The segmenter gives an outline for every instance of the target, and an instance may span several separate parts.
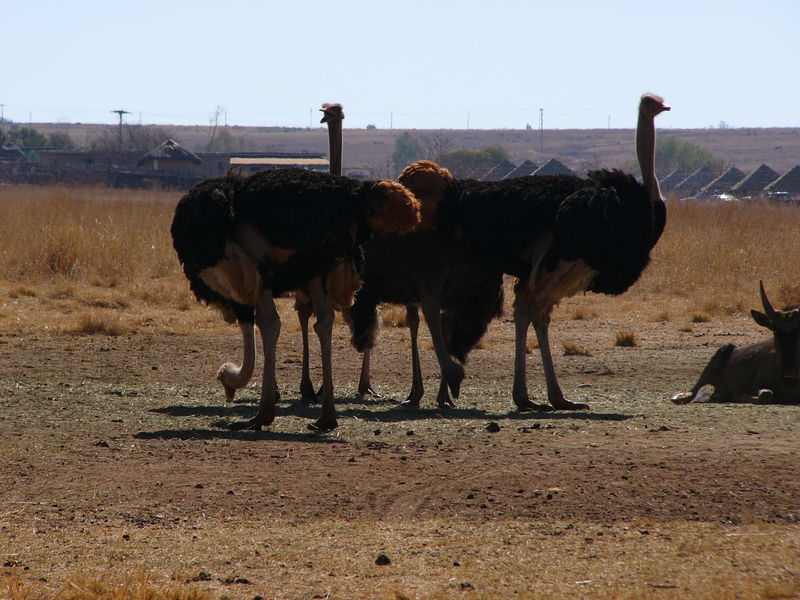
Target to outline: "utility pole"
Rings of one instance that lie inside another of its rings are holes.
[[[130,112],[125,110],[118,109],[110,111],[119,115],[119,130],[118,134],[119,142],[119,151],[123,150],[122,149],[122,138],[123,114],[130,114]]]
[[[540,134],[540,152],[544,153],[543,152],[543,108],[540,108],[539,130]]]

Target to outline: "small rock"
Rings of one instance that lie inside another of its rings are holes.
[[[204,485],[200,483],[199,483],[194,486],[197,489],[204,489]]]
[[[375,560],[375,564],[379,566],[383,566],[391,564],[391,561],[389,557],[385,554],[379,554]]]
[[[408,430],[406,433],[407,436],[411,436],[415,435],[415,434],[414,430]]]
[[[467,582],[462,582],[461,581],[460,586],[461,591],[473,591],[476,589],[475,588],[471,583]]]
[[[486,427],[486,431],[493,433],[499,432],[501,429],[500,425],[496,422],[490,422]]]
[[[104,447],[108,448],[109,446],[108,442],[107,442],[103,440],[99,440],[94,443],[94,446],[100,447]]]
[[[373,431],[373,435],[376,436],[381,435],[382,431],[380,429],[376,429]]]

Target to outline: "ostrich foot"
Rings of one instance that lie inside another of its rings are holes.
[[[557,410],[588,410],[590,409],[589,405],[581,403],[575,403],[567,400],[563,398],[552,399],[551,397],[549,400],[552,406]]]
[[[271,425],[275,418],[274,411],[270,417],[268,415],[260,411],[254,418],[246,421],[235,422],[229,425],[228,428],[233,431],[250,430],[260,431],[262,427]]]
[[[451,398],[446,396],[447,397],[437,397],[437,403],[439,408],[443,410],[448,410],[457,408],[456,403]]]
[[[307,429],[314,432],[323,432],[330,431],[337,428],[338,424],[336,418],[332,418],[323,416],[313,423],[307,425]]]
[[[554,408],[548,404],[540,404],[532,402],[529,398],[526,398],[521,400],[515,400],[515,404],[518,412],[550,412],[554,411]]]
[[[315,392],[313,387],[301,387],[301,400],[303,405],[307,405],[316,404],[321,401],[322,392],[322,388],[320,387],[319,391]]]
[[[399,406],[406,409],[414,409],[419,408],[421,400],[424,394],[424,389],[416,389],[412,387],[412,389],[407,397]]]
[[[359,398],[364,398],[368,396],[374,398],[379,399],[383,396],[373,388],[369,382],[365,386],[359,385],[357,392]]]

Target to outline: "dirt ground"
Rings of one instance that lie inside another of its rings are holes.
[[[0,335],[0,564],[27,585],[53,595],[72,576],[120,577],[143,572],[159,583],[185,585],[227,598],[643,598],[800,598],[800,482],[799,407],[791,406],[709,405],[674,406],[668,397],[689,387],[719,344],[755,341],[764,335],[744,317],[717,323],[644,322],[639,315],[575,320],[563,309],[551,330],[556,366],[567,397],[591,405],[590,412],[514,413],[510,396],[514,323],[498,320],[470,359],[458,409],[440,413],[435,407],[437,375],[429,340],[422,343],[426,393],[421,410],[398,408],[411,383],[406,330],[385,327],[373,363],[373,382],[385,397],[361,400],[354,395],[360,358],[348,347],[344,327],[337,325],[335,364],[340,428],[325,435],[305,431],[319,409],[299,403],[299,333],[285,325],[278,356],[282,400],[275,425],[261,432],[232,432],[225,425],[253,414],[259,389],[256,381],[228,405],[213,375],[220,363],[239,357],[237,330],[232,327],[190,336],[141,333],[118,336],[46,333]],[[545,401],[539,350],[531,349],[528,382],[534,399]],[[566,341],[585,347],[592,356],[565,356],[560,348]],[[616,333],[635,332],[636,347],[615,347]],[[387,555],[391,564],[375,565],[379,554]]]

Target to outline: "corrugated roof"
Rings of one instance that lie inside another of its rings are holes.
[[[166,159],[188,161],[197,165],[202,164],[202,160],[198,156],[182,147],[182,146],[172,139],[168,139],[153,150],[141,157],[136,164],[138,168],[149,161]]]
[[[483,179],[486,181],[498,181],[506,177],[511,172],[516,169],[516,165],[508,161],[504,160],[493,167],[487,172]]]
[[[778,173],[763,163],[762,165],[744,179],[732,187],[730,191],[738,193],[762,192],[770,184],[775,181],[779,177]]]
[[[666,193],[672,190],[675,186],[686,178],[688,174],[683,169],[676,169],[659,181],[659,185],[662,191]]]
[[[257,158],[237,157],[230,157],[230,165],[251,165],[256,166],[265,165],[263,166],[274,165],[283,167],[296,166],[300,167],[313,166],[318,166],[325,167],[329,166],[329,160],[320,158],[277,158],[261,157]]]
[[[684,197],[693,196],[714,179],[715,175],[708,166],[704,166],[697,169],[691,174],[673,188],[674,192]]]
[[[509,179],[529,175],[536,171],[539,167],[537,164],[529,160],[525,160],[524,162],[506,175],[503,179]]]
[[[774,192],[800,193],[800,165],[797,165],[788,172],[767,186],[767,191]]]
[[[745,173],[737,168],[736,167],[732,167],[712,181],[701,190],[702,195],[715,195],[730,192],[731,188],[745,177]]]
[[[551,159],[532,174],[537,175],[575,175],[575,173],[556,159]]]

